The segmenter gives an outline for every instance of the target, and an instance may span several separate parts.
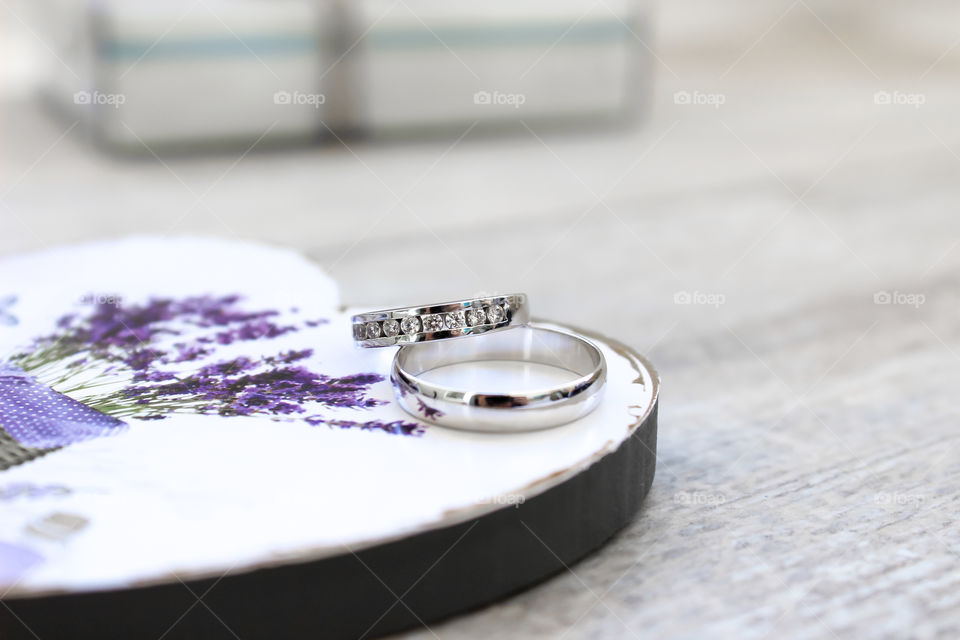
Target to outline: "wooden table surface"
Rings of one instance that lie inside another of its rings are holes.
[[[616,336],[651,357],[663,377],[658,475],[641,516],[605,548],[548,582],[494,606],[406,635],[411,638],[956,637],[960,632],[960,445],[957,389],[960,382],[960,118],[960,7],[946,1],[917,3],[804,1],[682,0],[658,8],[654,91],[646,118],[630,130],[562,134],[536,127],[494,138],[472,131],[459,141],[367,142],[277,153],[129,160],[92,152],[79,130],[39,112],[34,102],[8,91],[0,113],[0,255],[57,244],[137,233],[224,235],[298,247],[336,274],[348,304],[462,297],[475,291],[527,291],[538,315]],[[675,103],[676,91],[723,97],[720,106]],[[877,91],[884,91],[919,104],[876,104]]]

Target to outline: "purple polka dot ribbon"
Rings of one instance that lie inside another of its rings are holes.
[[[127,426],[124,422],[89,407],[40,383],[33,377],[19,369],[8,364],[0,364],[0,426],[22,446],[37,448],[56,448],[117,432]]]

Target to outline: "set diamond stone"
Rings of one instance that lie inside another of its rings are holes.
[[[446,330],[457,330],[489,324],[497,325],[506,319],[506,310],[503,304],[492,304],[485,307],[476,307],[447,313],[416,315],[406,316],[400,320],[392,319],[368,322],[354,325],[354,334],[357,339],[374,339],[384,337],[395,337],[402,333],[406,335],[414,335],[422,332],[431,333]]]

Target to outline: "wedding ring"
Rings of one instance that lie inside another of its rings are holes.
[[[606,379],[606,362],[601,352],[593,343],[575,334],[546,328],[534,324],[475,339],[441,344],[429,343],[402,347],[394,357],[391,378],[399,404],[409,413],[424,421],[443,426],[475,431],[505,432],[538,430],[571,422],[593,411],[599,404]],[[547,365],[571,372],[575,377],[564,383],[506,393],[444,386],[423,378],[423,374],[448,365],[493,361],[511,361]]]
[[[524,324],[529,320],[527,298],[525,294],[475,298],[452,302],[413,307],[404,307],[359,314],[352,317],[353,335],[356,345],[363,347],[383,347],[449,339],[486,333]]]

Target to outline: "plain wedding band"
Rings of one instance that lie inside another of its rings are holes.
[[[363,347],[383,347],[452,339],[497,331],[525,324],[529,319],[527,296],[522,293],[509,295],[481,297],[428,305],[395,308],[359,314],[352,317],[353,337],[356,345]]]
[[[546,328],[534,324],[476,339],[437,344],[428,343],[402,347],[394,357],[391,376],[397,399],[404,410],[422,420],[442,426],[474,431],[506,432],[538,430],[565,424],[588,414],[598,406],[606,380],[606,362],[600,350],[588,340],[573,333]],[[505,393],[453,388],[424,380],[421,374],[446,365],[485,361],[515,361],[548,365],[565,369],[577,377],[560,385]]]

